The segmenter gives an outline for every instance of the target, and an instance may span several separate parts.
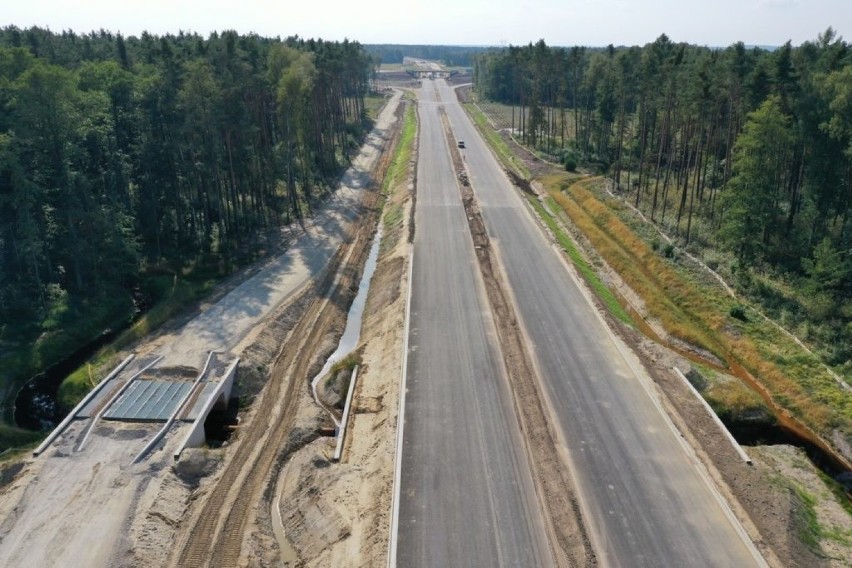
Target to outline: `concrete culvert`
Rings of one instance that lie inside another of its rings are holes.
[[[216,405],[207,417],[204,424],[205,436],[208,446],[212,448],[218,447],[229,440],[238,427],[239,423],[238,413],[239,411],[239,399],[235,398],[231,398],[225,405],[224,400]]]

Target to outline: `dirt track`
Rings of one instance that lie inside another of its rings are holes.
[[[319,438],[291,455],[278,476],[276,498],[272,503],[273,527],[280,517],[281,528],[275,536],[284,551],[280,560],[289,565],[321,567],[385,565],[389,532],[394,455],[396,444],[396,430],[399,377],[401,372],[405,286],[410,243],[415,181],[413,158],[406,175],[399,177],[387,190],[387,198],[383,210],[383,237],[378,261],[363,314],[360,344],[355,348],[361,355],[361,364],[342,459],[336,463],[329,461],[333,447],[329,438]],[[300,406],[296,428],[303,428],[317,413],[315,405],[306,394],[304,405]],[[258,565],[270,564],[274,561],[259,538],[251,559]],[[415,138],[413,155],[417,153]]]
[[[205,504],[193,516],[195,520],[180,540],[182,544],[174,562],[177,566],[238,565],[246,525],[267,484],[269,474],[282,448],[287,452],[287,440],[298,400],[296,389],[306,387],[301,379],[305,377],[316,347],[335,319],[340,317],[340,310],[337,305],[348,286],[345,275],[332,292],[334,270],[331,270],[319,287],[317,297],[303,318],[284,343],[280,357],[270,373],[269,385],[261,396],[245,429],[240,431],[237,451],[230,458],[216,485],[205,498]],[[333,262],[334,267],[339,266],[342,253],[338,253]]]

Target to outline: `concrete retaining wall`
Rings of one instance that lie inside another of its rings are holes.
[[[174,454],[175,461],[178,460],[183,450],[188,447],[198,447],[203,445],[206,440],[204,425],[207,418],[212,409],[218,404],[227,404],[231,394],[238,364],[240,359],[238,357],[228,368],[220,380],[216,389],[207,399],[204,404],[196,419],[191,426],[189,431],[180,445]]]
[[[352,401],[356,385],[358,374],[358,366],[355,366],[352,372],[352,374],[340,426],[338,429],[336,447],[333,458],[334,461],[340,461],[342,454],[348,422]]]

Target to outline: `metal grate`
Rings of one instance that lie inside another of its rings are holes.
[[[192,387],[192,383],[184,381],[150,380],[136,379],[123,394],[109,409],[104,415],[104,419],[136,421],[164,421],[169,418]]]

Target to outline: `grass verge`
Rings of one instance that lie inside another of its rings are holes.
[[[10,449],[24,449],[34,445],[41,440],[44,434],[8,425],[4,423],[0,423],[0,443],[3,450],[0,454],[0,461],[4,461],[7,458],[18,456],[20,452]]]
[[[818,521],[818,517],[815,509],[816,503],[816,499],[793,482],[788,485],[793,493],[796,506],[795,521],[797,525],[799,537],[810,549],[821,554],[819,543],[823,536],[823,531]]]
[[[556,240],[571,260],[578,272],[595,294],[615,317],[629,325],[633,323],[629,315],[623,308],[614,294],[600,279],[595,270],[591,267],[570,238],[561,228],[551,213],[532,195],[524,194],[528,201],[553,234]]]
[[[405,184],[408,180],[410,164],[412,157],[416,132],[416,113],[414,104],[408,104],[404,115],[402,129],[399,143],[396,148],[395,154],[382,184],[382,194],[386,200],[383,206],[382,220],[383,226],[383,237],[380,249],[380,253],[393,248],[401,237],[401,233],[403,221],[403,211],[402,200],[396,197],[397,190]]]
[[[666,265],[665,260],[631,232],[607,206],[597,200],[586,187],[599,182],[601,178],[592,178],[573,184],[564,193],[559,185],[554,186],[553,179],[561,176],[551,176],[544,183],[549,195],[593,245],[596,250],[604,259],[645,301],[651,315],[660,321],[668,332],[682,341],[708,351],[722,359],[724,351],[709,331],[702,318],[695,318],[692,314],[696,312],[703,314],[709,313],[709,307],[701,295],[693,295],[691,287]]]
[[[413,144],[416,131],[416,118],[414,106],[409,104],[404,114],[402,130],[396,153],[392,161],[388,171],[383,180],[382,187],[382,194],[386,196],[390,188],[394,187],[397,183],[407,175],[409,163],[411,159],[413,148]]]

